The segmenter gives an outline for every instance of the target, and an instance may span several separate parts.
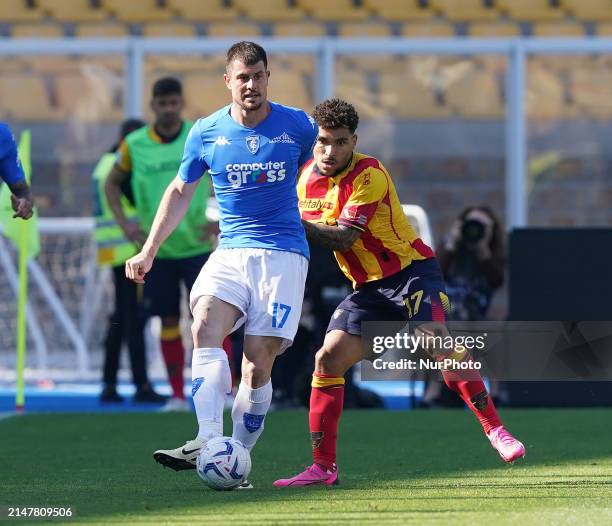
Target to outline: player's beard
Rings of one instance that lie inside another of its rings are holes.
[[[330,177],[334,177],[341,173],[342,172],[349,166],[352,161],[353,157],[353,153],[349,156],[347,161],[343,163],[342,164],[340,168],[336,169],[330,174],[325,174],[325,176]],[[334,159],[335,164],[337,165],[337,159]]]
[[[258,102],[256,102],[250,103],[246,102],[246,96],[243,98],[240,105],[246,111],[252,112],[257,111],[261,108],[264,102],[264,100],[262,96],[258,93],[256,93]]]

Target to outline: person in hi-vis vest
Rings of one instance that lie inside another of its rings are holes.
[[[184,146],[192,124],[181,117],[184,106],[181,83],[176,78],[166,77],[158,80],[153,85],[151,107],[156,119],[153,124],[130,133],[119,147],[117,159],[105,186],[109,205],[126,237],[141,247],[152,225],[158,206],[167,187],[175,177],[181,162]],[[185,361],[185,352],[179,325],[180,313],[181,283],[190,291],[212,248],[211,238],[215,225],[209,225],[206,216],[206,208],[210,190],[209,185],[200,185],[183,220],[176,230],[162,245],[152,271],[148,274],[144,289],[144,304],[148,315],[161,317],[161,348],[172,390],[172,397],[162,410],[188,411],[190,407],[185,398],[183,376]],[[121,187],[129,184],[133,192],[138,223],[129,222],[120,205]]]
[[[137,251],[136,245],[126,238],[122,230],[118,225],[108,204],[104,190],[106,180],[115,163],[119,143],[101,157],[93,171],[95,239],[97,247],[97,261],[99,265],[111,265],[114,287],[114,308],[110,317],[104,343],[105,355],[103,374],[103,389],[99,399],[104,403],[124,401],[116,389],[120,352],[124,341],[128,346],[133,382],[136,390],[134,402],[151,402],[162,403],[166,399],[151,388],[147,376],[144,333],[145,317],[142,305],[142,287],[127,279],[124,273],[124,262]],[[130,221],[137,221],[131,189],[126,184],[121,197],[121,205],[126,217]],[[131,132],[145,125],[143,121],[136,119],[128,119],[122,123],[120,131],[120,142]]]

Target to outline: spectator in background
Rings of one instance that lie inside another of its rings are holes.
[[[120,352],[124,341],[128,346],[133,382],[136,390],[134,402],[164,402],[165,398],[154,391],[149,384],[146,366],[144,331],[145,319],[141,303],[142,287],[125,278],[124,267],[125,261],[137,252],[137,247],[124,236],[123,232],[116,222],[107,202],[104,190],[106,180],[116,160],[116,153],[119,147],[118,143],[100,158],[93,172],[95,235],[98,265],[112,265],[114,288],[114,309],[110,317],[104,343],[105,353],[103,376],[103,389],[99,399],[104,403],[124,401],[116,389]],[[131,221],[137,221],[136,213],[133,207],[133,195],[129,185],[125,185],[122,189],[121,205],[127,218]],[[121,125],[119,142],[123,140],[127,134],[146,125],[143,121],[136,119],[128,119]]]
[[[485,206],[470,206],[463,211],[455,221],[442,247],[438,252],[438,256],[445,281],[451,308],[449,320],[460,321],[481,321],[487,319],[494,292],[503,285],[504,277],[505,252],[502,228],[498,219],[491,209]],[[429,380],[427,386],[421,407],[430,407],[436,405],[441,401],[442,387],[441,381]],[[497,387],[492,385],[491,390],[493,398]]]

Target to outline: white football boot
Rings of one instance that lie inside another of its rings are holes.
[[[196,439],[188,441],[182,446],[175,449],[165,450],[158,450],[154,452],[153,457],[155,461],[166,467],[172,468],[176,471],[192,469],[196,469],[196,459],[200,450],[205,445],[206,439]]]

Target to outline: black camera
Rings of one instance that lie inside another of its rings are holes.
[[[479,243],[485,236],[486,230],[486,226],[481,222],[477,220],[473,219],[469,219],[464,221],[461,227],[461,237],[464,242],[469,245],[475,245]]]

